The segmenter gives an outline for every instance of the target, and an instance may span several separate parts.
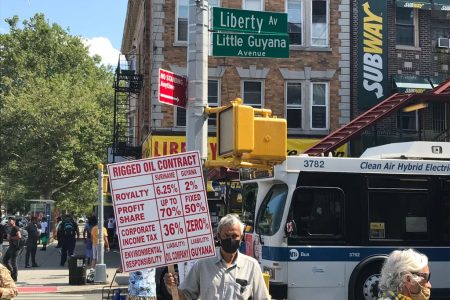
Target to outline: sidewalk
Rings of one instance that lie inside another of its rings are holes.
[[[38,250],[36,254],[36,261],[40,267],[25,269],[25,249],[18,259],[18,282],[16,283],[21,293],[53,292],[66,293],[96,293],[101,292],[103,287],[110,285],[115,273],[116,268],[120,266],[120,254],[115,250],[105,253],[104,259],[107,269],[107,283],[100,283],[80,285],[69,285],[69,271],[67,261],[65,267],[60,267],[60,249],[55,248],[56,242],[47,246],[47,251],[40,251],[42,246],[38,244]],[[74,254],[77,255],[84,255],[84,242],[78,239]],[[117,277],[123,277],[128,274],[117,274]],[[113,287],[118,285],[114,281]]]

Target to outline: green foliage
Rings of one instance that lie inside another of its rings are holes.
[[[28,21],[23,21],[23,28],[17,28],[18,18],[14,17],[8,20],[10,27],[10,33],[0,35],[0,107],[0,200],[11,205],[16,202],[20,205],[23,200],[40,198],[56,200],[59,208],[74,211],[89,210],[90,204],[97,200],[97,163],[105,162],[107,149],[111,141],[111,133],[113,110],[113,75],[110,68],[99,66],[99,57],[91,58],[79,37],[72,36],[56,24],[49,25],[42,14],[37,14]]]

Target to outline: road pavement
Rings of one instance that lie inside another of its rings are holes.
[[[80,285],[69,285],[69,270],[67,261],[65,267],[60,267],[60,253],[59,248],[55,248],[57,242],[54,242],[47,246],[47,251],[40,251],[42,245],[38,245],[38,250],[36,256],[36,261],[40,267],[25,269],[25,249],[20,255],[18,259],[18,265],[19,269],[17,286],[19,290],[19,295],[43,293],[59,293],[76,294],[101,293],[104,288],[108,289],[115,274],[116,269],[120,266],[120,255],[118,251],[113,250],[105,254],[105,262],[107,269],[107,283],[100,283]],[[84,255],[84,242],[78,239],[75,250],[75,255]],[[121,282],[126,283],[128,274],[117,274],[116,278],[121,279]],[[111,290],[120,286],[113,280]]]

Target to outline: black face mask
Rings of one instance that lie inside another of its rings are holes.
[[[232,254],[236,252],[240,245],[241,240],[237,240],[230,238],[226,238],[228,239],[222,239],[220,240],[221,244],[221,248],[227,253]]]

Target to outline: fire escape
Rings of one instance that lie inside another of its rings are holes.
[[[114,99],[114,126],[112,152],[114,162],[117,162],[116,157],[121,157],[127,159],[137,159],[141,157],[140,148],[137,141],[137,106],[139,98],[143,85],[143,77],[136,69],[136,61],[139,61],[136,53],[131,55],[120,55],[118,65],[115,74],[114,88],[115,92]]]

